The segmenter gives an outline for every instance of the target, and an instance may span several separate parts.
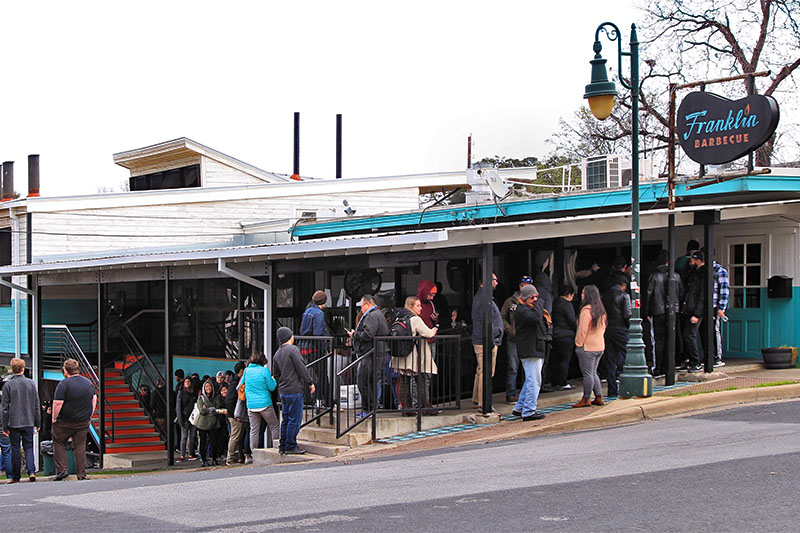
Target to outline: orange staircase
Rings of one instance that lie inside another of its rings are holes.
[[[105,446],[107,454],[118,453],[130,453],[160,451],[165,450],[165,445],[154,425],[121,374],[123,362],[115,363],[115,369],[106,370],[104,374],[106,399],[109,405],[105,407]],[[98,424],[99,413],[95,412],[94,423]],[[112,435],[112,412],[113,414],[113,438]]]

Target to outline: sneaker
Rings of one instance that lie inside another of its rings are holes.
[[[36,476],[32,474],[29,477],[29,482],[36,482]]]
[[[252,464],[253,460],[251,456],[249,456],[245,458],[244,463],[245,465],[250,464]]]
[[[677,371],[678,370],[685,371],[689,369],[690,367],[688,362],[685,362],[680,365],[681,366],[676,366]]]
[[[526,416],[521,419],[524,421],[533,421],[540,420],[545,418],[545,414],[538,412],[534,412],[532,415]]]
[[[198,456],[194,455],[190,455],[188,459],[190,461],[194,461],[198,459]]]
[[[181,463],[186,461],[186,458],[184,456],[180,456],[176,461],[176,463]]]
[[[556,390],[552,387],[548,385],[543,385],[540,389],[540,394],[546,393],[550,393],[555,391]]]
[[[77,477],[77,480],[88,480],[88,477],[84,475],[85,476],[81,476]]]
[[[665,378],[665,374],[658,374],[654,376],[654,379],[658,379]]]
[[[306,453],[306,449],[294,448],[296,449],[286,450],[284,453],[287,455],[301,455]]]
[[[522,413],[521,412],[516,410],[512,410],[511,414],[514,416],[521,417],[522,415]]]
[[[725,366],[725,362],[721,360],[719,360],[714,362],[713,366],[716,368]]]
[[[506,401],[507,404],[513,405],[516,403],[517,399],[515,395],[511,395],[513,396],[507,396],[505,401]]]
[[[601,383],[607,383],[607,379],[603,378],[599,381],[601,381]]]
[[[62,472],[58,472],[54,479],[54,481],[61,481],[65,479],[69,476],[69,472],[67,471],[60,471]]]
[[[558,390],[571,390],[575,388],[575,387],[570,384],[566,384],[566,385],[559,387]]]
[[[688,372],[691,373],[695,373],[702,372],[705,368],[700,364],[688,367]]]

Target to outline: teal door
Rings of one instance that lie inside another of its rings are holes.
[[[760,357],[760,348],[764,346],[765,329],[764,312],[764,284],[766,245],[764,236],[751,236],[747,237],[729,237],[724,239],[723,252],[723,264],[730,273],[730,299],[727,312],[728,322],[722,325],[723,353],[732,356],[745,356]]]

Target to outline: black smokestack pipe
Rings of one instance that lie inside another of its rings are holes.
[[[28,197],[40,197],[40,179],[39,154],[32,154],[28,156]]]
[[[342,176],[342,115],[337,113],[336,118],[336,179],[340,179]]]
[[[3,162],[3,169],[2,192],[2,200],[3,202],[12,200],[14,195],[14,187],[13,183],[14,173],[14,162]]]
[[[300,162],[300,113],[295,111],[294,116],[294,151],[293,172],[292,179],[300,180],[299,172]]]

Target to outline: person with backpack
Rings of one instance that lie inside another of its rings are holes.
[[[404,308],[398,309],[389,335],[399,338],[391,345],[391,369],[400,374],[397,386],[397,396],[400,410],[421,407],[426,409],[425,414],[439,414],[432,407],[429,394],[432,375],[439,372],[428,342],[415,342],[412,337],[420,336],[426,339],[433,339],[438,331],[438,327],[429,328],[420,315],[423,305],[418,297],[411,296],[406,299]],[[416,385],[420,378],[423,382],[421,389]],[[408,411],[404,415],[413,416],[414,412]]]

